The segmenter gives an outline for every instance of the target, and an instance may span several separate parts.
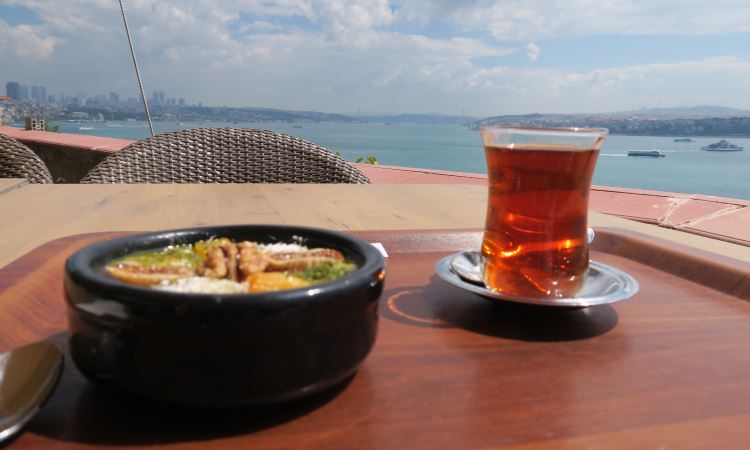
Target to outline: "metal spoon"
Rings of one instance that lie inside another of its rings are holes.
[[[63,357],[61,352],[54,344],[47,342],[38,342],[0,354],[0,442],[5,441],[16,434],[33,418],[53,392],[61,376],[63,365]]]
[[[463,280],[477,285],[484,286],[484,283],[482,271],[483,262],[481,253],[476,251],[466,251],[456,255],[451,262],[451,268]]]

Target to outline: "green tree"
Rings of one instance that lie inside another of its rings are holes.
[[[354,161],[357,163],[363,162],[366,164],[370,164],[377,165],[378,163],[377,159],[373,156],[367,156],[366,158],[364,157],[359,157]]]
[[[377,165],[378,163],[377,159],[373,156],[369,156],[365,157],[360,156],[353,162],[358,163],[364,162],[366,164],[370,164]],[[343,156],[340,151],[336,151],[335,154],[340,157],[343,158]]]

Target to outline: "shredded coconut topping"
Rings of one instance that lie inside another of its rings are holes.
[[[224,279],[215,279],[204,277],[189,277],[180,279],[174,282],[164,281],[155,287],[162,290],[175,292],[190,293],[226,294],[241,293],[248,293],[248,288],[247,284]]]
[[[273,244],[260,244],[259,248],[266,252],[271,253],[286,253],[303,252],[309,249],[305,246],[289,243],[275,243]]]

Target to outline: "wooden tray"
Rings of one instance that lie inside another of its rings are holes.
[[[750,296],[750,268],[748,264],[635,234],[599,229],[591,258],[623,269],[637,278],[642,290],[629,301],[579,310],[563,310],[494,303],[448,285],[434,274],[433,265],[443,255],[479,246],[479,231],[368,232],[354,233],[373,242],[382,242],[389,254],[386,288],[382,298],[379,336],[373,351],[354,378],[325,394],[296,403],[262,410],[190,410],[157,405],[96,388],[81,377],[67,355],[65,373],[55,395],[10,448],[98,448],[102,447],[239,448],[486,448],[504,445],[514,448],[746,448],[750,439]],[[0,270],[0,351],[47,337],[66,349],[66,320],[62,284],[64,258],[83,245],[122,233],[102,233],[73,236],[49,242]]]

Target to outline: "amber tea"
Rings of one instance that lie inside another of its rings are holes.
[[[573,296],[582,288],[588,268],[587,216],[589,191],[594,168],[601,144],[606,134],[606,130],[490,128],[482,130],[488,169],[489,193],[485,229],[482,246],[484,261],[484,282],[490,289],[514,296],[541,298],[564,298]]]

